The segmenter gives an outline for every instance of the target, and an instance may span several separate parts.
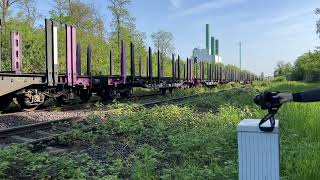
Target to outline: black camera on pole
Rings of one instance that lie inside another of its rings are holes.
[[[256,104],[261,107],[262,110],[268,110],[268,114],[263,118],[262,119],[259,124],[259,128],[261,131],[268,132],[272,132],[274,129],[275,123],[275,119],[274,117],[277,112],[282,105],[280,102],[279,98],[273,98],[280,92],[264,92],[257,95],[254,100],[255,104]],[[269,119],[270,123],[270,127],[261,126],[268,121]]]

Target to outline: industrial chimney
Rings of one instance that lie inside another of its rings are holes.
[[[215,38],[213,37],[211,37],[211,54],[213,59],[212,59],[215,64]]]
[[[219,55],[219,41],[217,38],[215,41],[215,53],[218,57]]]
[[[210,43],[210,28],[209,24],[206,24],[206,49],[209,55]]]

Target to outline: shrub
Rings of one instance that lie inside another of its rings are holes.
[[[278,76],[280,77],[276,77],[272,80],[270,81],[275,82],[283,82],[287,81],[286,77],[282,76]]]

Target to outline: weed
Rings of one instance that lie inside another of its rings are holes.
[[[261,118],[265,113],[252,103],[252,99],[258,92],[267,90],[296,92],[317,87],[319,84],[286,81],[276,82],[267,81],[254,84],[253,88],[238,87],[231,90],[218,92],[217,89],[195,88],[183,92],[179,90],[175,95],[179,96],[198,93],[199,97],[190,100],[188,106],[182,107],[171,105],[162,106],[149,109],[136,105],[121,103],[115,103],[107,108],[116,111],[105,122],[96,117],[91,117],[91,121],[84,125],[76,125],[70,134],[60,137],[60,143],[70,147],[71,152],[55,156],[45,153],[35,153],[30,151],[28,147],[22,146],[14,146],[0,150],[0,179],[7,179],[145,179],[237,179],[238,173],[236,127],[240,120],[246,118]],[[282,179],[315,179],[320,176],[318,169],[320,168],[320,114],[320,103],[301,104],[293,103],[285,105],[281,108],[277,117],[280,121],[281,141],[281,171]],[[203,114],[197,111],[200,106],[211,110]],[[89,127],[93,128],[89,131],[84,131]]]

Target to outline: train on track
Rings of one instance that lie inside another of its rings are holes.
[[[215,86],[226,83],[231,82],[250,83],[258,78],[255,74],[226,68],[217,64],[211,64],[203,62],[197,62],[193,59],[189,59],[181,65],[182,63],[179,56],[172,55],[172,77],[163,77],[160,66],[160,55],[158,50],[157,57],[157,76],[154,75],[152,63],[153,59],[153,54],[151,48],[149,47],[147,66],[147,72],[144,77],[141,72],[143,64],[140,57],[137,69],[135,66],[135,50],[133,42],[130,45],[130,72],[128,75],[126,68],[127,62],[125,41],[121,43],[120,69],[121,74],[114,74],[114,59],[110,50],[110,61],[105,63],[110,63],[110,73],[105,75],[93,75],[91,72],[91,54],[92,50],[90,46],[87,49],[87,70],[86,75],[80,75],[81,68],[80,47],[77,43],[76,28],[65,24],[66,42],[66,73],[63,74],[59,73],[58,56],[58,25],[53,21],[46,19],[45,24],[46,58],[45,57],[46,69],[46,73],[37,73],[27,74],[22,72],[22,34],[17,32],[11,32],[11,36],[10,40],[11,46],[11,71],[0,71],[0,111],[4,110],[12,101],[17,104],[24,110],[28,111],[36,109],[40,105],[44,104],[49,98],[54,98],[60,103],[65,103],[71,101],[75,96],[79,96],[82,101],[89,101],[94,92],[104,100],[111,99],[118,96],[125,97],[129,97],[135,87],[139,87],[157,89],[162,93],[168,91],[172,92],[175,88],[185,88],[197,86]]]

